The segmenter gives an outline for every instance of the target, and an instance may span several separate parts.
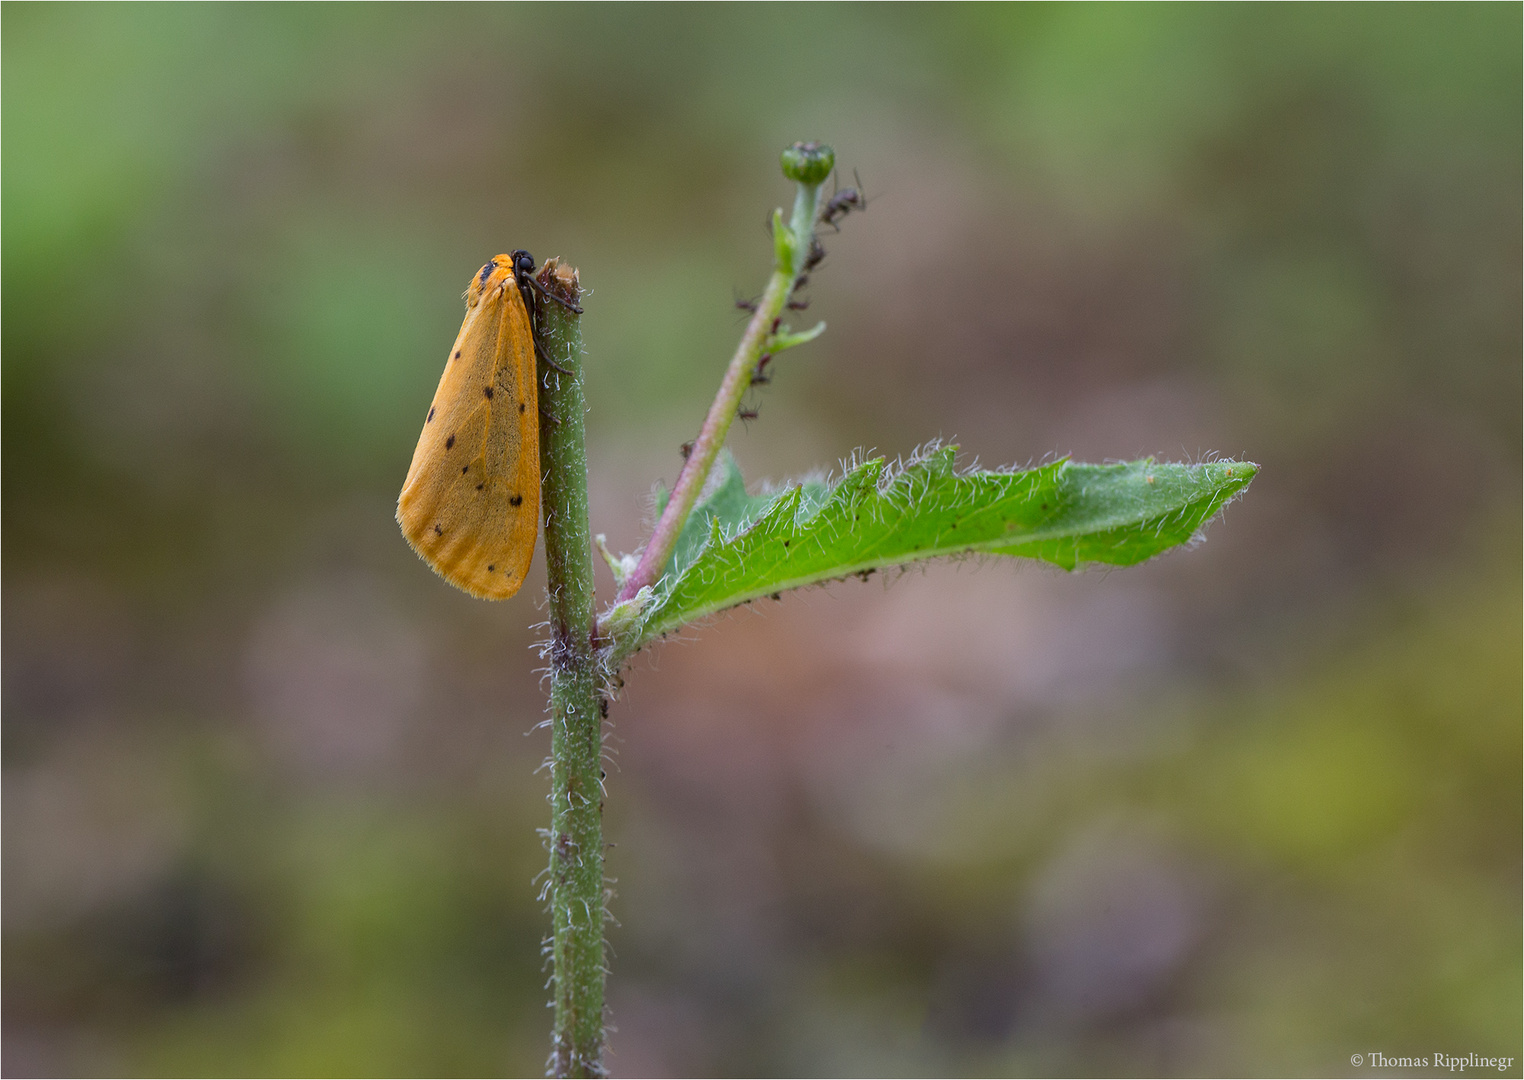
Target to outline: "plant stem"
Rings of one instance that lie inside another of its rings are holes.
[[[556,1077],[603,1077],[605,888],[603,868],[601,757],[602,715],[594,636],[594,583],[588,508],[580,329],[576,316],[552,301],[540,301],[536,326],[548,358],[570,374],[542,365],[540,387],[542,498],[549,598],[550,722],[552,737],[552,814],[548,889],[553,927],[551,944],[555,1013],[550,1068]],[[542,286],[576,303],[580,289],[575,270],[550,259],[538,274]]]
[[[775,236],[775,268],[749,322],[663,512],[633,572],[625,580],[616,597],[616,602],[630,600],[644,587],[653,585],[660,579],[739,408],[742,397],[751,384],[764,348],[777,328],[777,322],[804,267],[814,233],[821,183],[798,182],[792,218],[785,235]],[[784,230],[780,213],[774,216],[774,231]]]

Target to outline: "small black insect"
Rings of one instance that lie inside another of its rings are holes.
[[[854,169],[854,180],[857,186],[836,190],[820,211],[819,218],[822,223],[830,226],[839,233],[839,221],[855,211],[865,211],[868,201],[861,189],[861,182]]]
[[[812,237],[809,252],[802,271],[806,275],[815,268],[823,261],[827,254],[826,250],[817,237]]]

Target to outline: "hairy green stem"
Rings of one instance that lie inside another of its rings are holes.
[[[540,300],[536,327],[549,364],[541,366],[540,387],[542,498],[549,597],[550,723],[552,735],[552,822],[548,840],[550,856],[547,887],[554,931],[550,943],[555,1011],[550,1069],[557,1077],[603,1077],[605,885],[603,867],[601,759],[602,707],[595,648],[593,563],[588,515],[581,335],[576,315],[553,301]],[[576,303],[580,289],[575,271],[550,259],[537,277],[545,289]]]
[[[774,215],[775,265],[771,277],[730,362],[727,371],[660,518],[634,569],[621,585],[615,603],[630,600],[644,587],[655,585],[660,578],[738,412],[742,397],[751,384],[765,347],[778,329],[778,320],[808,260],[819,204],[820,188],[831,167],[828,163],[818,176],[796,177],[797,189],[791,222],[785,227],[781,212]],[[785,171],[790,172],[786,150]]]

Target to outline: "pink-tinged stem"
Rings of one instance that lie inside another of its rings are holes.
[[[765,344],[781,314],[793,284],[794,276],[778,268],[772,275],[732,359],[717,394],[665,508],[633,572],[629,575],[616,597],[616,603],[630,599],[644,587],[653,585],[659,580],[738,411],[742,396],[750,385]]]
[[[776,331],[783,308],[799,277],[808,265],[818,210],[820,187],[834,167],[834,151],[826,144],[801,141],[784,150],[780,160],[784,174],[797,185],[790,224],[783,225],[781,211],[774,213],[775,269],[731,361],[720,388],[662,514],[634,569],[620,588],[615,603],[631,600],[641,589],[659,582],[684,526],[702,490],[770,336]]]

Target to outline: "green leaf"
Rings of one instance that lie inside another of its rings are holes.
[[[721,448],[713,466],[710,475],[681,532],[664,572],[670,578],[679,566],[685,567],[692,563],[700,548],[709,541],[714,522],[721,522],[733,532],[737,526],[748,524],[774,501],[775,494],[748,495],[741,472],[728,448]],[[656,493],[655,515],[659,519],[671,494],[663,485]]]
[[[826,330],[826,323],[822,321],[809,330],[795,333],[786,325],[768,337],[763,347],[764,352],[775,355],[786,350],[809,342],[820,336]]]
[[[1195,465],[1157,463],[1152,460],[1090,466],[1063,460],[1025,471],[955,471],[955,447],[933,448],[898,470],[887,470],[883,458],[861,462],[833,484],[808,480],[771,493],[748,496],[738,467],[727,452],[716,462],[716,472],[683,532],[666,573],[637,617],[626,617],[614,643],[614,658],[624,657],[654,637],[728,607],[793,588],[919,560],[977,552],[1038,558],[1070,570],[1086,564],[1132,565],[1198,537],[1205,523],[1252,481],[1258,465],[1222,460]]]

